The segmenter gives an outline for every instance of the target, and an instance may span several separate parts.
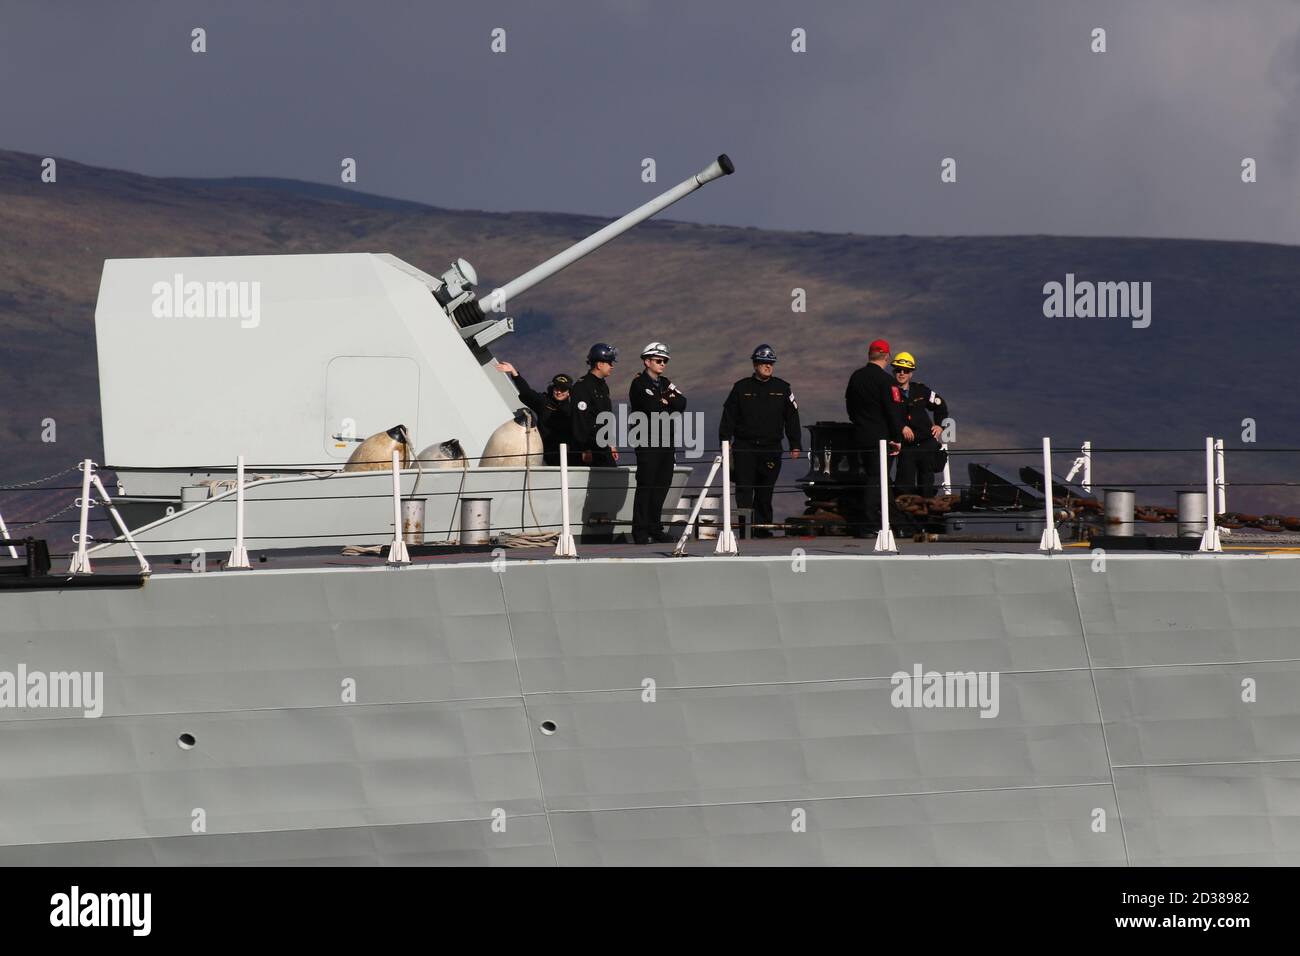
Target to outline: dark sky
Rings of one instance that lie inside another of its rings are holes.
[[[338,184],[342,157],[359,160],[358,189],[450,207],[618,214],[697,170],[725,149],[743,173],[674,209],[673,218],[772,228],[884,234],[1038,233],[1300,242],[1300,5],[1292,0],[1068,0],[900,0],[896,2],[777,2],[770,0],[419,3],[415,2],[45,2],[0,0],[0,146],[156,175],[286,177]],[[1243,185],[1239,165],[1246,155],[1258,160],[1259,183]],[[938,164],[949,155],[957,159],[958,183],[941,184]],[[208,52],[190,53],[190,29],[206,27]],[[808,53],[792,53],[790,34],[796,26],[808,31]],[[644,156],[658,161],[657,187],[639,179]],[[1093,27],[1106,28],[1108,53],[1088,51]],[[507,53],[489,51],[492,28],[506,28]]]

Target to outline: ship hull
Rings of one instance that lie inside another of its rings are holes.
[[[1300,558],[1285,556],[1111,556],[1101,572],[1087,555],[823,556],[543,561],[508,558],[403,568],[354,567],[159,574],[139,588],[9,591],[0,596],[0,670],[103,672],[103,716],[89,719],[62,709],[0,708],[0,864],[971,865],[1300,864],[1300,663],[1296,659]],[[924,671],[998,674],[997,714],[974,706],[899,706],[897,674]]]

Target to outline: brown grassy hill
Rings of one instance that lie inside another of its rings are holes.
[[[843,386],[870,339],[880,336],[919,355],[922,379],[948,393],[964,447],[1033,446],[1048,432],[1065,447],[1090,437],[1096,445],[1194,447],[1211,432],[1239,447],[1242,418],[1255,418],[1263,446],[1300,446],[1300,411],[1290,389],[1297,358],[1295,317],[1300,308],[1300,248],[1249,243],[1030,236],[932,238],[780,232],[652,220],[517,300],[517,335],[496,349],[539,382],[561,368],[574,373],[592,340],[610,340],[631,357],[646,340],[663,339],[673,346],[672,376],[711,420],[730,383],[748,372],[747,353],[762,340],[780,352],[778,374],[793,381],[806,421],[843,418]],[[102,262],[105,258],[362,251],[388,252],[436,274],[458,255],[474,263],[486,287],[503,282],[601,226],[609,219],[539,212],[502,214],[425,207],[322,186],[283,181],[158,179],[59,161],[57,184],[42,184],[38,156],[0,151],[0,436],[0,484],[36,477],[100,452],[93,315]],[[1082,279],[1151,281],[1154,285],[1154,322],[1141,331],[1118,319],[1047,319],[1042,314],[1042,286],[1069,271]],[[1097,481],[1186,481],[1199,475],[1196,455],[1136,455],[1098,460]],[[1300,456],[1233,455],[1236,480],[1300,478]],[[1300,510],[1289,490],[1252,493],[1251,506]],[[747,189],[742,159],[739,173],[709,189]],[[808,312],[791,312],[791,289],[806,289]],[[41,420],[57,420],[57,443],[41,443]]]

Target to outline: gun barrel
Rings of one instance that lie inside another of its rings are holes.
[[[722,154],[706,168],[629,213],[481,298],[484,307],[490,311],[503,312],[513,297],[526,291],[581,258],[713,180],[734,172],[734,165],[726,154]]]

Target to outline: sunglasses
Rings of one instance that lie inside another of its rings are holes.
[[[902,374],[904,373],[909,374],[914,373],[914,369],[897,366],[894,366],[893,369],[895,373]]]
[[[669,359],[665,358],[655,357],[651,357],[648,361],[659,364],[668,364]]]

